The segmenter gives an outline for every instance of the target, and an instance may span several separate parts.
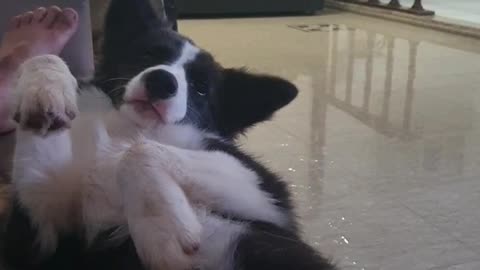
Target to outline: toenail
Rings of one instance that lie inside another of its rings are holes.
[[[15,27],[19,27],[21,22],[21,16],[15,16],[13,19],[13,24]]]
[[[62,11],[65,17],[71,21],[69,22],[72,22],[76,20],[77,19],[77,15],[76,11],[70,8],[67,8]]]
[[[33,18],[33,14],[34,16],[33,12],[29,12],[25,13],[22,17],[23,17],[22,19],[22,23],[28,24],[31,23],[31,22]]]
[[[61,13],[61,9],[59,7],[55,6],[52,6],[48,8],[46,12],[46,15],[52,16],[56,16],[60,11]]]
[[[62,10],[57,6],[50,6],[49,8],[49,12],[50,11],[60,12]]]
[[[47,13],[45,8],[41,7],[37,9],[34,13],[34,19],[38,21],[42,21],[45,17]]]

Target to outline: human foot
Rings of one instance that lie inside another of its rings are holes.
[[[58,6],[53,6],[47,9],[42,7],[37,9],[12,18],[2,41],[0,48],[0,58],[14,53],[18,46],[23,45],[23,49],[19,51],[21,55],[17,51],[17,56],[25,60],[32,57],[44,54],[53,54],[58,55],[63,49],[65,45],[75,32],[78,25],[78,14],[72,8],[68,8],[61,10]]]
[[[20,64],[32,57],[45,54],[59,54],[65,45],[75,32],[78,25],[78,14],[73,9],[67,8],[62,10],[55,5],[47,9],[42,7],[37,9],[12,18],[0,46],[0,134],[10,131],[14,128],[8,111],[10,96],[11,83],[14,73]]]
[[[12,97],[11,98],[12,79],[17,66],[18,66],[15,62],[12,55],[7,55],[7,56],[0,58],[0,136],[9,133],[15,129],[15,125],[11,118],[10,111],[10,104]],[[17,48],[20,49],[20,47]]]

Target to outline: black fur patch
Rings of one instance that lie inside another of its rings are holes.
[[[298,92],[295,86],[286,80],[277,77],[265,75],[255,75],[239,69],[225,69],[223,72],[223,78],[221,86],[218,90],[214,104],[216,103],[215,114],[219,129],[219,134],[224,137],[234,137],[257,123],[267,120],[272,116],[274,112],[288,104],[295,98]]]
[[[235,269],[262,270],[333,270],[335,269],[329,261],[325,259],[316,251],[311,247],[305,243],[294,233],[288,230],[282,229],[270,224],[257,222],[251,224],[251,229],[240,238],[235,255]]]
[[[2,238],[2,259],[7,266],[9,270],[102,270],[110,269],[123,270],[146,270],[137,255],[135,248],[131,239],[126,239],[122,242],[116,245],[109,244],[110,232],[106,232],[98,237],[88,249],[82,232],[71,232],[61,235],[55,252],[48,256],[43,256],[37,243],[37,229],[32,224],[28,216],[28,212],[17,203],[14,203],[6,227],[6,232]]]
[[[148,1],[120,0],[113,0],[106,17],[104,34],[105,34],[102,50],[102,58],[100,64],[97,68],[97,73],[94,80],[94,84],[98,86],[110,96],[116,105],[121,104],[125,85],[129,80],[148,67],[172,62],[176,60],[180,55],[183,45],[187,39],[172,30],[168,22],[160,20],[153,11]]]

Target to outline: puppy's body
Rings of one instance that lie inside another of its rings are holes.
[[[250,126],[267,119],[278,109],[289,103],[296,95],[296,87],[279,78],[249,74],[240,70],[225,69],[215,63],[210,55],[197,47],[190,41],[167,29],[156,19],[146,1],[115,0],[107,18],[104,58],[95,83],[111,97],[107,97],[93,87],[88,87],[76,95],[76,82],[59,58],[52,56],[37,57],[24,64],[17,87],[17,113],[21,128],[18,132],[14,171],[15,203],[7,231],[5,259],[13,269],[258,269],[333,269],[328,263],[300,239],[286,186],[278,177],[236,147],[232,139]]]

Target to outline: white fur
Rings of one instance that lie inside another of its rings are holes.
[[[157,269],[184,269],[199,265],[211,265],[215,269],[228,269],[233,255],[219,252],[227,247],[234,245],[238,236],[247,230],[244,224],[225,221],[208,214],[208,209],[234,214],[245,218],[273,222],[281,226],[286,222],[281,210],[276,207],[272,199],[260,189],[258,176],[230,155],[217,151],[204,151],[202,140],[210,136],[188,125],[171,124],[147,126],[137,117],[123,117],[124,111],[111,110],[111,105],[102,98],[100,103],[89,111],[82,111],[80,117],[74,121],[71,129],[41,134],[23,130],[23,120],[17,139],[14,179],[21,203],[28,209],[33,221],[39,228],[39,239],[44,252],[51,252],[55,249],[58,233],[69,228],[84,227],[89,240],[93,239],[101,231],[116,226],[128,227],[128,232],[122,229],[116,237],[123,238],[129,233],[143,262]],[[25,119],[36,105],[39,109],[56,108],[60,111],[75,110],[75,95],[76,85],[71,83],[72,77],[61,60],[54,56],[42,56],[26,62],[17,88],[19,92],[18,107],[21,119]],[[99,93],[80,95],[80,104],[94,104],[88,98],[99,98]],[[190,47],[181,59],[188,62],[194,53]],[[38,95],[37,99],[30,99],[30,95]],[[194,251],[199,244],[200,251]]]
[[[136,244],[137,250],[143,261],[154,269],[186,269],[185,265],[191,267],[193,257],[185,254],[194,254],[199,248],[202,228],[189,201],[180,186],[176,183],[174,171],[181,173],[181,168],[176,167],[180,161],[160,144],[153,141],[146,140],[141,143],[133,145],[124,155],[118,171],[118,177],[123,199],[125,202],[124,209],[130,233]]]
[[[195,58],[200,51],[200,49],[188,42],[186,42],[182,50],[181,56],[174,62],[172,66],[175,66],[182,67],[189,62],[195,59]]]
[[[31,216],[34,223],[43,225],[39,228],[39,240],[42,250],[47,253],[53,251],[56,244],[57,232],[72,227],[71,222],[76,220],[79,208],[73,205],[79,199],[78,188],[80,183],[77,172],[71,169],[72,151],[69,131],[43,136],[47,133],[46,126],[42,126],[37,134],[20,128],[17,133],[17,141],[13,174],[14,185],[22,205],[30,210]],[[25,123],[28,117],[36,113],[42,114],[48,110],[58,116],[65,117],[65,111],[76,112],[76,81],[70,73],[67,66],[57,57],[36,57],[21,66],[20,73],[16,87],[16,111],[21,114],[20,121],[21,125]]]
[[[231,221],[211,215],[204,209],[199,209],[197,212],[198,217],[204,229],[201,241],[202,244],[196,259],[195,265],[201,265],[201,269],[227,270],[234,269],[234,258],[238,237],[243,234],[248,232],[249,228],[245,223]]]
[[[251,170],[243,166],[240,161],[223,152],[217,151],[194,151],[162,145],[162,148],[169,152],[169,155],[177,158],[176,166],[179,170],[174,170],[176,180],[184,189],[192,201],[206,206],[211,209],[240,216],[248,219],[272,222],[281,226],[286,225],[286,217],[277,208],[273,199],[259,188],[259,180],[257,175]]]

